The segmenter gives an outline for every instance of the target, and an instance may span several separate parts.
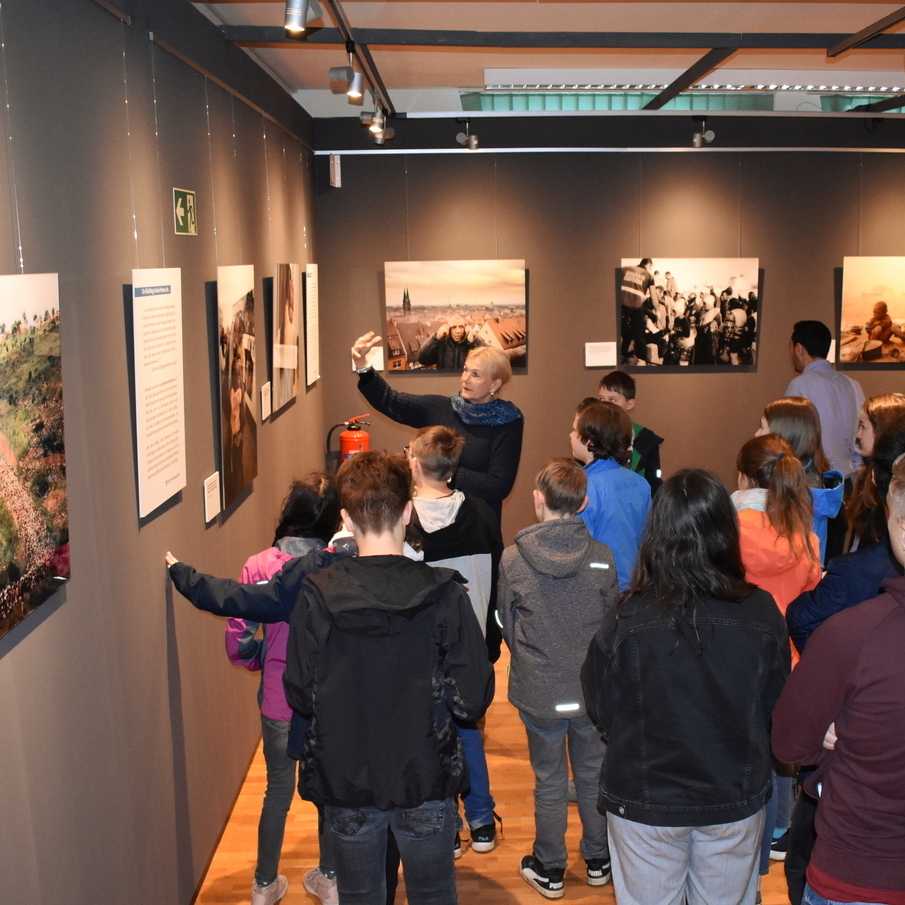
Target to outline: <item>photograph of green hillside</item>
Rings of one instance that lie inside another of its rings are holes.
[[[0,276],[0,638],[7,633],[57,591],[70,574],[68,519],[64,443],[58,283],[57,274]]]

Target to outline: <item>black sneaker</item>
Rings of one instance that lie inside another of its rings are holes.
[[[523,879],[543,896],[550,899],[556,899],[564,896],[564,869],[547,869],[532,855],[527,855],[521,860],[520,874]]]
[[[587,883],[591,886],[604,886],[610,881],[611,875],[611,865],[609,859],[591,859],[586,861],[587,869]]]
[[[779,861],[785,861],[788,849],[788,829],[783,835],[773,840],[771,844],[769,856],[770,860]]]
[[[473,851],[480,853],[486,853],[492,851],[496,845],[496,825],[495,821],[499,821],[500,825],[500,830],[502,833],[502,819],[494,812],[493,814],[494,822],[471,829],[471,847]]]
[[[454,846],[453,853],[454,851],[454,860],[457,860],[462,857],[463,852],[462,847],[460,834],[457,832],[455,837]]]

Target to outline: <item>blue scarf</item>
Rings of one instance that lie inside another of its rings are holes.
[[[523,414],[514,404],[506,400],[495,398],[486,403],[476,404],[463,399],[460,391],[450,397],[450,402],[455,413],[463,422],[470,425],[499,426],[521,419]]]

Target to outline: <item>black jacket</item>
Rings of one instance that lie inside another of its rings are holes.
[[[616,610],[609,610],[589,649],[582,674],[588,712],[603,731],[609,745],[601,774],[599,801],[600,808],[631,821],[654,826],[705,826],[739,821],[759,811],[770,794],[772,761],[769,736],[771,714],[790,669],[790,647],[784,619],[769,593],[759,589],[737,604],[709,599],[683,614],[677,629],[670,624],[671,614],[660,609],[649,595],[634,595]]]
[[[465,337],[457,343],[448,332],[444,337],[440,338],[433,334],[422,347],[418,356],[419,363],[425,366],[436,366],[437,370],[446,370],[459,371],[463,370],[465,360],[472,349],[480,347],[483,343],[479,341],[470,341]]]
[[[303,596],[292,615],[285,680],[288,701],[299,715],[309,721],[302,750],[301,794],[315,803],[349,807],[408,808],[461,794],[468,788],[468,777],[453,717],[473,721],[481,717],[493,698],[494,678],[479,624],[455,572],[396,556],[354,557],[312,574],[305,580]]]

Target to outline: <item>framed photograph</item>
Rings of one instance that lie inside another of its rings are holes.
[[[842,296],[837,351],[839,363],[882,367],[905,365],[905,257],[863,257],[844,257],[842,277]]]
[[[6,634],[56,592],[70,576],[68,507],[64,437],[58,275],[54,274],[0,275],[0,422],[0,637]]]
[[[617,302],[620,367],[692,368],[703,371],[718,368],[754,368],[757,363],[757,353],[761,278],[758,258],[710,258],[678,259],[622,258],[617,275]]]
[[[299,264],[276,264],[274,269],[273,288],[273,328],[272,371],[272,410],[276,412],[297,396],[299,384],[300,364],[300,334],[299,325],[302,319],[300,269]]]
[[[217,277],[221,443],[221,482],[224,509],[228,508],[257,475],[256,400],[254,390],[255,367],[254,265],[218,266]]]
[[[386,367],[388,371],[410,371],[430,369],[451,372],[460,372],[469,351],[477,346],[490,345],[510,356],[513,368],[527,367],[526,273],[524,260],[506,260],[385,262]]]

